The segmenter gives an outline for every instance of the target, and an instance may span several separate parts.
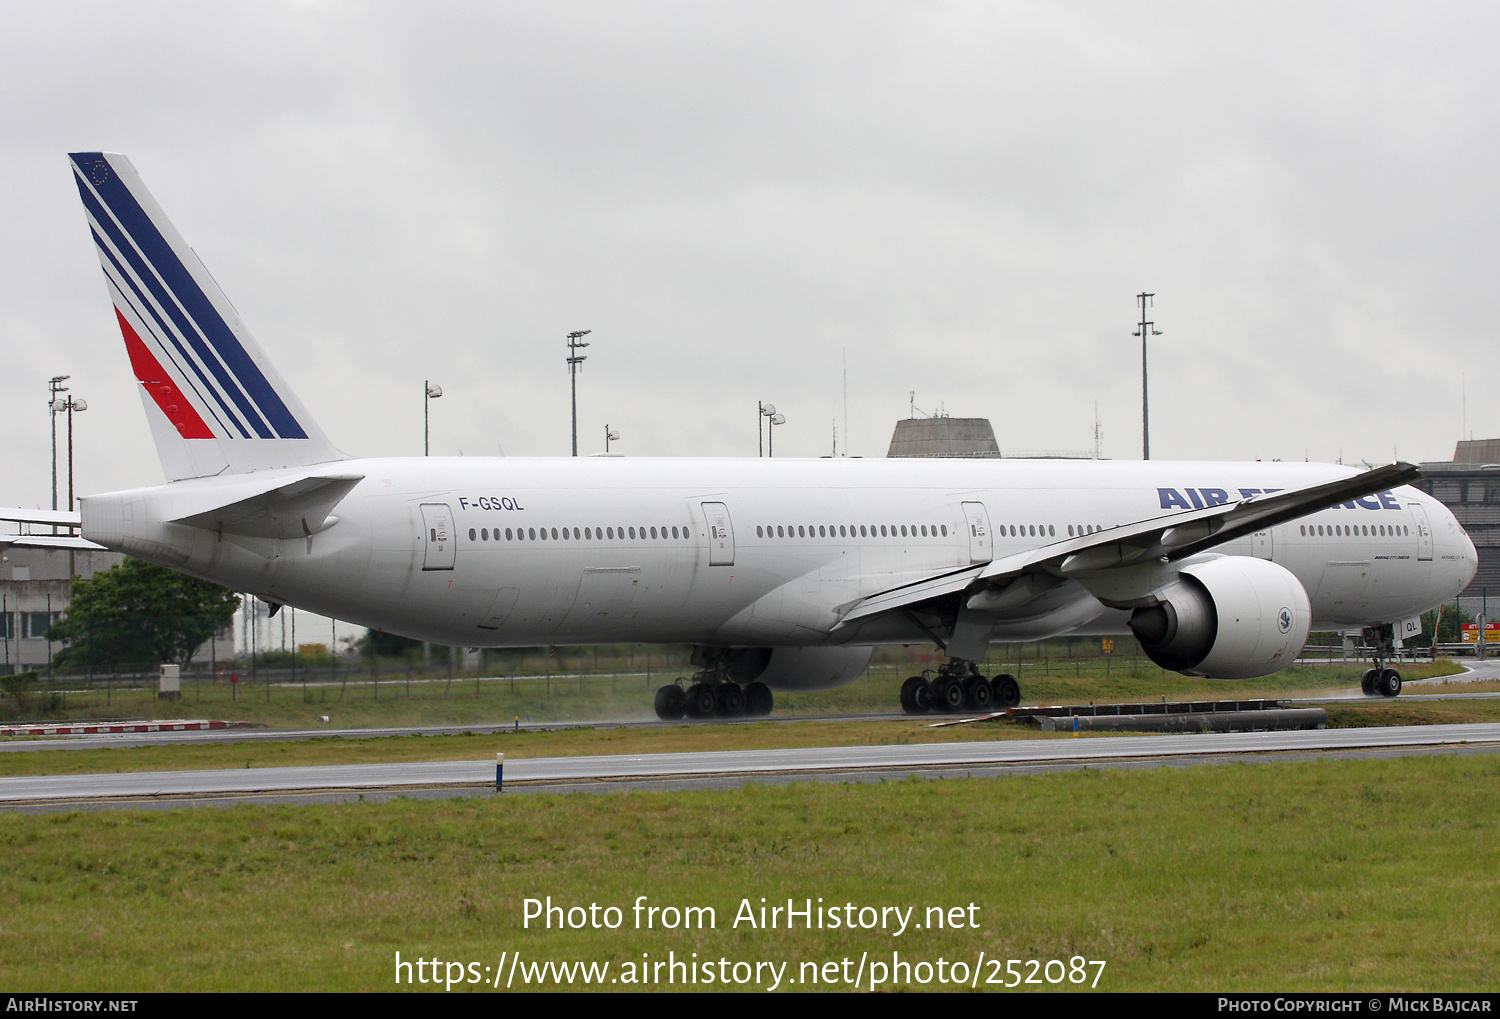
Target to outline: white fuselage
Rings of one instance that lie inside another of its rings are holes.
[[[1325,464],[891,459],[528,459],[420,458],[341,461],[328,467],[364,477],[315,534],[291,539],[241,537],[168,522],[225,479],[207,478],[87,498],[81,506],[85,538],[270,600],[421,639],[466,646],[661,642],[735,646],[796,646],[928,641],[909,620],[876,617],[833,632],[843,610],[859,599],[943,572],[1200,504],[1313,485],[1357,472]],[[1270,558],[1298,577],[1310,599],[1315,629],[1345,629],[1408,618],[1449,599],[1470,581],[1477,561],[1472,543],[1442,504],[1411,488],[1400,488],[1219,546],[1214,552]],[[1071,581],[996,626],[992,639],[1034,639],[1062,633],[1127,633],[1127,612],[1108,609]],[[993,547],[976,541],[973,504],[982,506]],[[302,468],[254,475],[294,478],[312,473]]]

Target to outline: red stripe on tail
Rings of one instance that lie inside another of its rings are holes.
[[[211,439],[216,437],[187,400],[117,307],[116,312],[132,367],[137,378],[184,439]]]

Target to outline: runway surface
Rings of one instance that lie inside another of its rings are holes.
[[[1090,762],[1151,761],[1162,763],[1191,758],[1363,750],[1406,752],[1461,746],[1500,751],[1500,723],[1225,734],[1181,734],[996,741],[992,742],[516,759],[505,764],[506,788],[583,788],[592,784],[732,777],[736,785],[748,778],[773,776],[815,779],[861,774],[893,777],[937,771],[950,774],[1020,765],[1079,766]],[[266,799],[268,794],[337,793],[346,797],[364,790],[398,793],[408,789],[430,795],[493,789],[495,776],[494,760],[460,762],[412,763],[22,777],[0,779],[0,806],[56,808],[108,802],[123,804],[134,801]]]

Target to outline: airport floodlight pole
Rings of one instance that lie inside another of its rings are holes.
[[[576,375],[587,356],[576,353],[579,349],[588,347],[589,343],[581,342],[583,337],[591,333],[591,330],[572,331],[567,336],[568,355],[567,362],[569,367],[572,401],[572,456],[578,457],[576,382]]]
[[[1141,319],[1138,331],[1131,335],[1141,337],[1142,343],[1142,408],[1143,430],[1143,460],[1149,460],[1149,410],[1147,380],[1147,340],[1149,336],[1160,336],[1161,332],[1154,328],[1154,323],[1146,318],[1148,307],[1154,306],[1154,294],[1144,292],[1137,295],[1137,301],[1141,311]]]
[[[70,375],[60,375],[49,379],[49,416],[51,427],[52,467],[52,510],[58,510],[58,481],[57,456],[56,416],[61,408],[56,395],[68,391],[68,387],[61,385]],[[55,524],[52,533],[57,533]]]
[[[619,441],[620,437],[619,433],[606,424],[605,427],[606,453],[610,452],[610,441]]]
[[[768,417],[767,434],[767,453],[768,457],[774,457],[774,426],[780,425],[786,423],[786,417],[782,414],[778,413],[774,413]]]
[[[430,381],[424,380],[424,457],[430,455],[429,420],[429,404],[431,399],[440,398],[443,394],[441,386]]]
[[[86,401],[76,398],[70,394],[62,404],[67,413],[67,456],[68,488],[68,509],[71,513],[75,507],[74,484],[74,454],[73,431],[73,413],[86,411],[88,406]]]
[[[768,426],[763,425],[761,418],[773,418],[777,413],[774,404],[758,402],[758,417],[757,421],[758,441],[758,457],[764,457],[766,453],[763,433],[768,430]]]

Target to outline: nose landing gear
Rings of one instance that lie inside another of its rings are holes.
[[[1364,630],[1366,636],[1373,638],[1375,667],[1364,672],[1361,677],[1361,691],[1368,696],[1378,695],[1389,698],[1397,697],[1402,689],[1402,678],[1397,670],[1385,667],[1386,658],[1394,653],[1394,626],[1388,624]]]

